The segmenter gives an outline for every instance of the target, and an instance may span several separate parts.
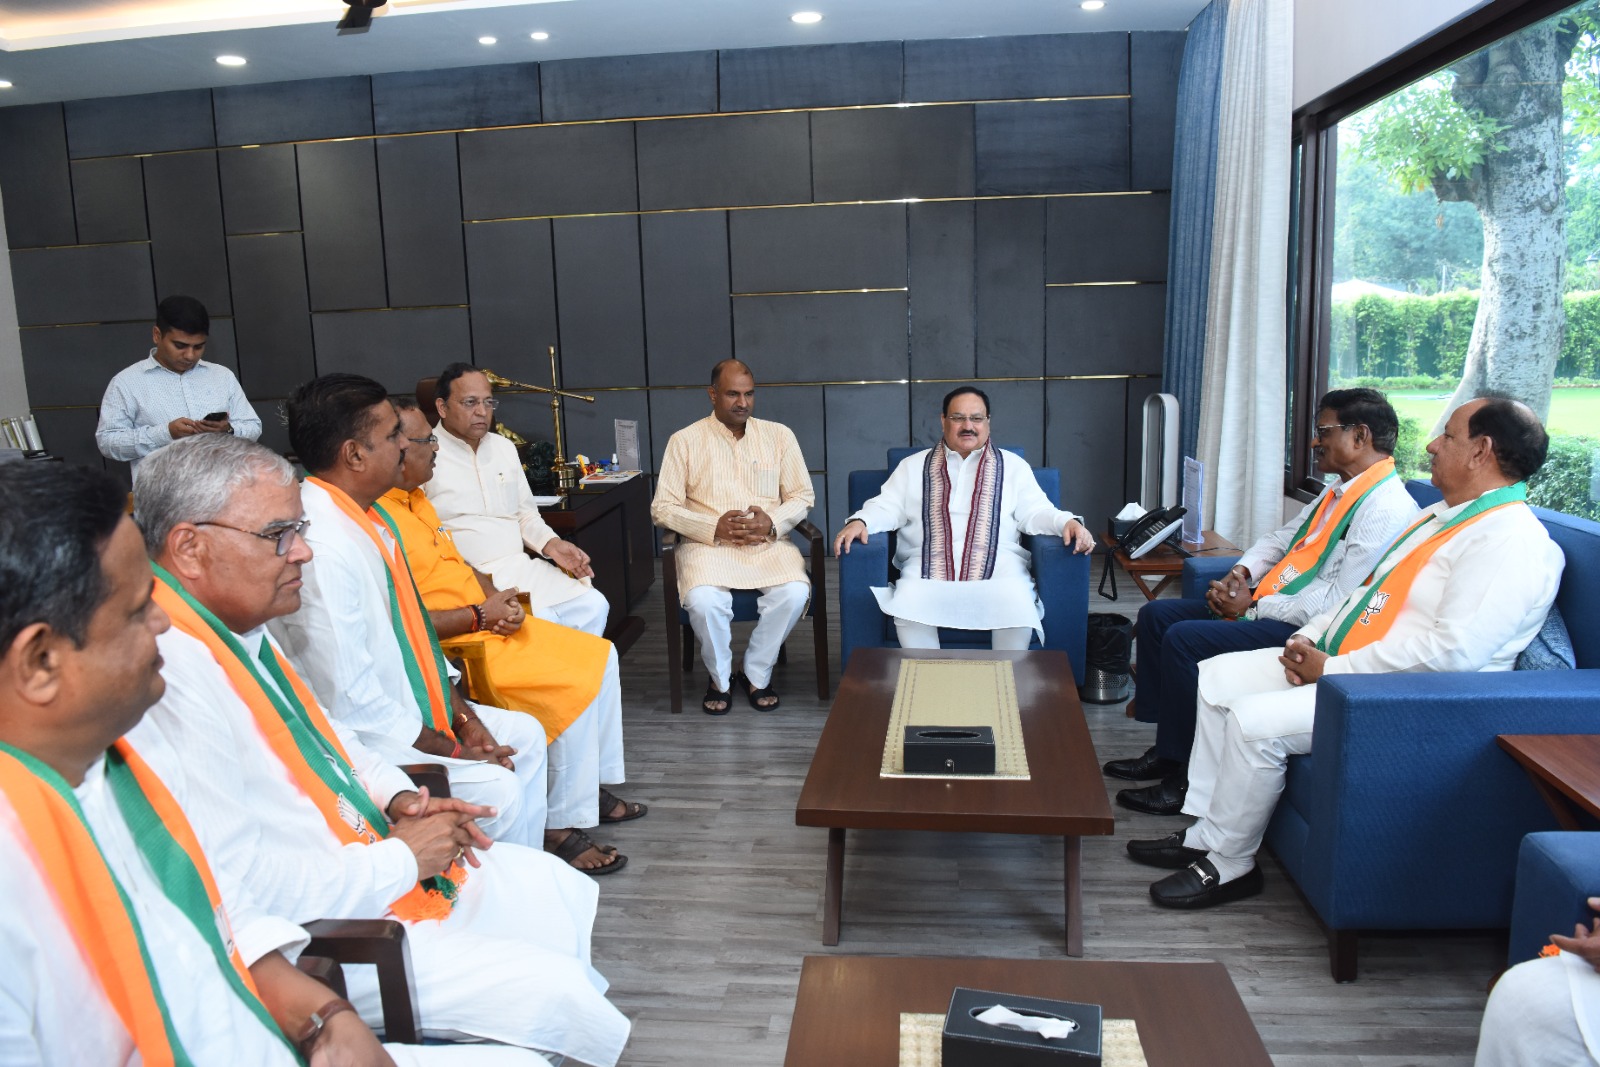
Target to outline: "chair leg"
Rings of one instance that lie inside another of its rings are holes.
[[[682,650],[681,663],[683,671],[692,671],[694,666],[695,637],[691,626],[686,624],[682,626]]]
[[[680,646],[681,634],[675,619],[669,619],[666,632],[667,646],[667,661],[669,680],[669,693],[670,709],[673,714],[681,714],[683,701],[683,671],[679,664],[682,657]]]
[[[781,646],[778,654],[777,663],[780,665],[787,665],[787,648],[786,644]]]
[[[1357,975],[1357,935],[1355,931],[1345,929],[1335,930],[1331,928],[1328,932],[1329,955],[1332,976],[1336,983],[1354,982]]]
[[[818,613],[813,618],[814,653],[816,669],[818,700],[827,700],[831,694],[829,657],[825,615]]]

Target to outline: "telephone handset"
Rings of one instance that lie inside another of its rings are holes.
[[[1139,559],[1161,544],[1181,523],[1187,509],[1182,506],[1153,509],[1134,521],[1130,529],[1118,539],[1119,548],[1132,559]]]

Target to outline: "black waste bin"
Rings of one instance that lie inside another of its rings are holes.
[[[1110,704],[1126,700],[1130,694],[1133,623],[1119,614],[1107,613],[1089,613],[1086,658],[1086,679],[1080,687],[1080,700],[1092,704]]]

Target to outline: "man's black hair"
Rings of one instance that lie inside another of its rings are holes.
[[[1548,434],[1530,409],[1509,397],[1499,394],[1489,394],[1477,398],[1488,401],[1468,417],[1468,433],[1473,437],[1487,436],[1491,439],[1496,460],[1503,475],[1516,481],[1524,481],[1538,471],[1547,457],[1549,441]]]
[[[986,416],[990,411],[990,402],[986,393],[977,387],[968,385],[957,387],[945,395],[941,414],[948,414],[950,403],[959,396],[969,394],[978,396],[983,402]]]
[[[334,373],[313,379],[298,387],[285,405],[291,446],[300,462],[313,473],[327,470],[335,464],[340,448],[345,441],[356,440],[368,444],[373,425],[367,411],[379,402],[389,400],[389,393],[379,382],[361,375]]]
[[[392,404],[398,412],[402,412],[414,410],[421,410],[419,405],[414,396],[407,394],[399,394],[390,398]]]
[[[41,622],[70,638],[80,648],[86,640],[90,619],[111,591],[99,557],[125,513],[127,492],[105,472],[83,467],[28,461],[0,462],[0,655],[4,655],[23,628]]]
[[[158,306],[155,323],[159,331],[164,334],[175,330],[190,335],[208,335],[210,319],[206,308],[197,300],[189,296],[176,295],[165,298]]]
[[[1318,411],[1332,411],[1341,425],[1365,425],[1370,432],[1374,449],[1386,455],[1393,455],[1398,442],[1399,422],[1397,413],[1381,392],[1370,388],[1334,389],[1324,394],[1318,406]]]
[[[449,400],[451,389],[454,382],[466,373],[479,372],[481,368],[469,363],[457,361],[450,364],[441,372],[436,381],[435,394],[438,399]]]

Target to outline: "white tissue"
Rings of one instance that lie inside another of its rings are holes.
[[[1023,1015],[996,1004],[973,1017],[978,1021],[993,1026],[1036,1033],[1047,1039],[1065,1038],[1078,1029],[1078,1024],[1072,1020]]]
[[[1139,518],[1146,514],[1146,510],[1136,502],[1129,502],[1114,518],[1119,521],[1125,521],[1134,520]]]

